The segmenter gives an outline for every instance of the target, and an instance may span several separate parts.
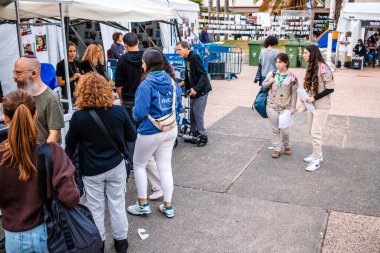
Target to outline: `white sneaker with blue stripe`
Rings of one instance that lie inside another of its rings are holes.
[[[128,207],[127,210],[130,214],[137,215],[145,216],[151,213],[150,204],[148,202],[141,206],[137,200],[135,204]]]
[[[159,206],[159,210],[166,215],[167,218],[173,218],[174,216],[174,207],[172,205],[167,207],[164,206],[164,204],[162,204]]]

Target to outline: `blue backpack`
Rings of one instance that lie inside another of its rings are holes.
[[[254,102],[253,106],[258,113],[264,118],[268,118],[266,110],[267,98],[268,93],[269,89],[264,88],[264,86],[261,86],[261,88],[258,93],[254,101]],[[275,71],[273,71],[273,78],[275,74]]]

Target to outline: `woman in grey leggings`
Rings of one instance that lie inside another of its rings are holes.
[[[135,106],[133,112],[134,119],[139,123],[138,132],[133,160],[134,162],[134,174],[138,197],[138,201],[133,205],[128,207],[128,212],[135,215],[146,215],[151,213],[150,206],[147,200],[147,181],[146,166],[149,160],[153,155],[156,161],[158,171],[161,181],[161,187],[164,194],[164,203],[160,205],[159,209],[169,218],[174,217],[174,209],[172,205],[173,181],[171,162],[172,152],[173,147],[177,134],[177,128],[175,127],[168,131],[162,131],[157,128],[148,117],[149,114],[153,119],[158,119],[173,113],[177,115],[182,110],[181,95],[181,89],[164,69],[164,56],[158,50],[146,50],[142,58],[145,74],[142,79],[143,80],[137,90],[135,97]],[[173,101],[175,106],[173,112]]]

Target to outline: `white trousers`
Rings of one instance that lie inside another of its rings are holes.
[[[105,205],[106,197],[110,216],[113,239],[122,240],[127,238],[128,232],[128,221],[125,206],[126,178],[126,170],[124,160],[113,169],[101,174],[94,176],[83,176],[83,180],[85,191],[84,205],[90,209],[103,241],[106,239],[105,236],[104,218],[105,212]]]
[[[150,135],[144,135],[138,134],[135,146],[133,161],[135,181],[137,190],[138,198],[147,199],[147,175],[146,168],[149,161],[153,155],[156,162],[160,180],[165,202],[171,202],[173,190],[173,181],[171,160],[173,147],[177,134],[177,127],[167,132],[161,132]]]

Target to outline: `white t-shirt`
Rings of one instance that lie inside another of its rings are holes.
[[[342,34],[339,39],[339,42],[350,42],[350,37],[346,37],[346,34]],[[339,51],[342,52],[347,52],[348,50],[348,45],[343,44],[339,44]]]

